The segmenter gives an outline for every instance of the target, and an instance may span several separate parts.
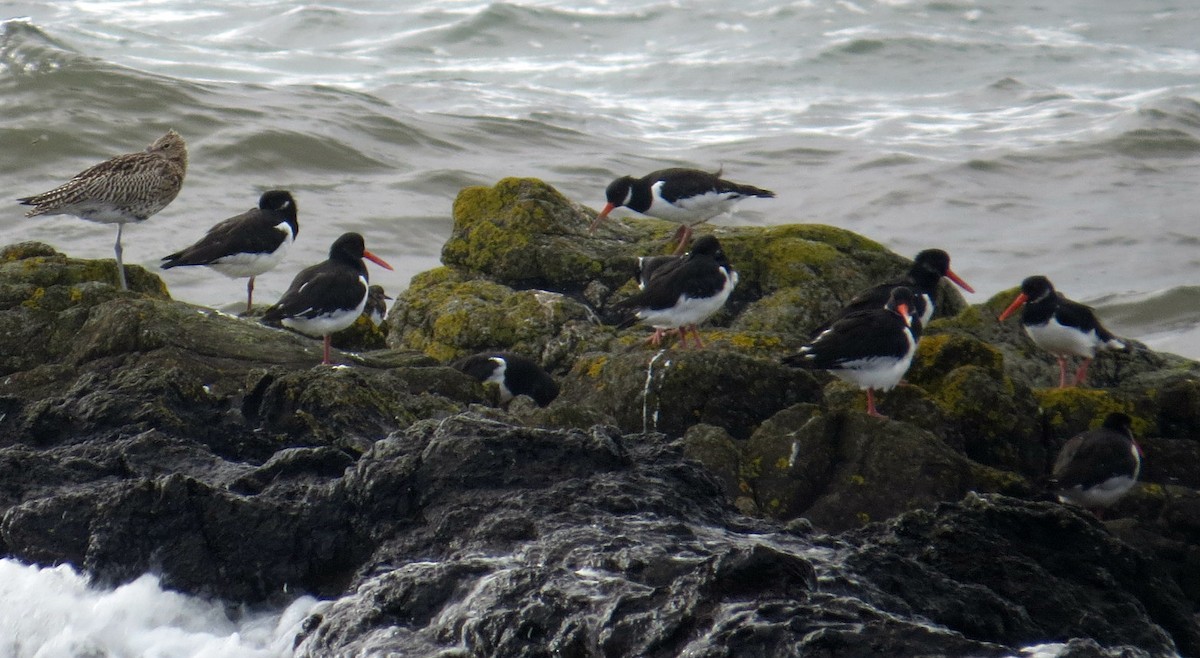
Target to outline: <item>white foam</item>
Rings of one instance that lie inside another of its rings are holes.
[[[34,658],[121,657],[126,656],[186,658],[274,658],[292,655],[293,640],[317,599],[302,596],[282,611],[241,612],[232,620],[227,610],[238,610],[222,602],[192,597],[163,589],[156,576],[146,575],[114,589],[91,588],[86,577],[65,565],[48,569],[4,558],[0,562],[0,658]]]

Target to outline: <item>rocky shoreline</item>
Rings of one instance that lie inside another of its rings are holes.
[[[158,572],[165,587],[240,602],[281,602],[302,592],[328,599],[297,641],[297,655],[589,656],[1012,655],[1025,645],[1073,640],[1064,656],[1200,654],[1200,443],[1200,364],[1139,346],[1096,359],[1088,389],[1054,389],[1054,360],[1033,349],[1016,324],[995,321],[1011,293],[971,306],[946,284],[906,382],[881,398],[885,421],[861,413],[861,393],[829,378],[778,364],[857,289],[904,271],[905,259],[858,235],[823,225],[715,229],[742,280],[727,306],[702,332],[708,349],[659,352],[643,346],[646,329],[619,330],[598,321],[631,289],[636,256],[661,252],[675,226],[655,220],[610,221],[592,237],[586,230],[595,215],[536,179],[506,179],[493,186],[462,190],[440,268],[419,275],[395,301],[384,330],[359,325],[338,339],[345,368],[318,367],[320,342],[171,299],[159,278],[138,267],[127,267],[131,292],[117,290],[115,262],[74,260],[44,245],[25,243],[0,249],[0,551],[29,563],[71,563],[106,584]],[[1130,414],[1146,456],[1142,482],[1102,523],[1083,510],[1052,502],[1042,484],[1060,444],[1116,409]],[[563,393],[545,409],[522,397],[497,408],[493,391],[443,364],[463,355],[495,348],[530,354],[559,379]]]

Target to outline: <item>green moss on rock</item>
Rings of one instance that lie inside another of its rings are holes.
[[[571,323],[590,323],[589,311],[582,304],[561,294],[539,290],[516,290],[495,282],[453,275],[443,271],[436,275],[414,279],[410,287],[395,299],[389,318],[390,328],[388,343],[393,347],[418,350],[438,360],[446,361],[482,350],[508,350],[537,355]]]

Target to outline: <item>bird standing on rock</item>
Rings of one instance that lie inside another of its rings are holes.
[[[626,176],[615,179],[606,189],[607,204],[588,229],[592,231],[617,207],[626,207],[639,213],[665,220],[681,222],[675,238],[678,242],[676,256],[683,253],[692,236],[692,227],[729,212],[737,201],[749,197],[773,198],[775,193],[764,189],[720,179],[721,171],[713,173],[684,168],[670,168],[653,172],[641,178]]]
[[[65,214],[100,223],[116,223],[118,227],[115,250],[119,281],[122,289],[128,290],[123,264],[122,232],[124,224],[131,222],[141,222],[160,211],[173,201],[180,191],[187,170],[187,151],[185,141],[176,131],[170,131],[148,146],[144,151],[117,156],[86,169],[64,184],[44,193],[18,199],[21,204],[34,206],[25,216]]]
[[[201,239],[191,246],[163,258],[162,268],[167,269],[180,266],[207,266],[231,278],[248,277],[246,314],[251,312],[255,277],[272,269],[282,261],[298,233],[297,207],[291,193],[281,190],[272,190],[262,194],[257,208],[225,220],[212,227]]]
[[[1026,278],[1021,285],[1021,292],[999,317],[999,321],[1004,321],[1018,309],[1023,307],[1020,323],[1034,343],[1057,358],[1060,372],[1059,387],[1066,388],[1066,356],[1076,356],[1084,358],[1075,375],[1074,383],[1077,387],[1085,382],[1088,368],[1099,349],[1124,350],[1126,345],[1100,324],[1092,308],[1069,299],[1057,292],[1046,276],[1036,275]]]
[[[1133,436],[1131,418],[1123,413],[1115,412],[1107,415],[1101,427],[1077,435],[1064,444],[1054,464],[1052,480],[1060,500],[1087,508],[1096,512],[1112,505],[1134,486],[1140,473],[1142,453]]]
[[[266,310],[262,320],[279,322],[283,325],[311,336],[322,336],[324,345],[322,364],[330,364],[331,334],[350,326],[362,314],[368,295],[369,277],[363,258],[367,259],[389,270],[394,269],[377,256],[366,250],[362,235],[351,232],[342,235],[331,246],[328,260],[306,268],[297,274],[288,289],[277,303]]]
[[[857,385],[867,391],[867,413],[872,416],[883,417],[876,409],[873,390],[888,391],[899,383],[908,369],[916,350],[917,338],[912,327],[912,322],[916,298],[908,287],[894,287],[885,306],[853,312],[841,318],[798,353],[784,358],[782,363],[795,367],[827,370],[839,378]]]
[[[738,273],[732,269],[717,238],[708,234],[697,239],[691,251],[685,255],[659,265],[644,283],[640,292],[614,305],[615,311],[632,315],[619,326],[628,326],[639,319],[656,329],[647,341],[657,347],[668,329],[680,329],[681,344],[686,348],[688,332],[692,335],[698,348],[704,347],[696,326],[722,308],[738,281]]]
[[[896,280],[876,285],[859,292],[847,305],[840,310],[837,317],[840,318],[857,311],[882,307],[886,304],[893,289],[899,286],[908,287],[915,294],[914,316],[923,328],[931,319],[935,310],[934,302],[937,288],[943,277],[947,278],[967,292],[974,293],[974,289],[950,269],[950,256],[942,249],[927,249],[918,253],[906,274],[902,277]],[[833,322],[829,322],[815,331],[814,336],[828,328]]]

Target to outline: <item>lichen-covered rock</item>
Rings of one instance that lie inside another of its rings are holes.
[[[661,432],[678,436],[697,423],[717,425],[739,439],[747,437],[757,425],[778,410],[799,402],[820,400],[820,388],[809,373],[728,350],[660,350],[636,349],[631,352],[582,355],[564,381],[558,403],[592,407],[614,418],[624,432]]]
[[[74,294],[69,287],[90,283],[106,284],[114,288],[114,294],[133,293],[162,298],[168,298],[166,286],[157,275],[137,265],[125,265],[128,291],[121,291],[115,259],[86,260],[69,258],[42,242],[24,242],[0,248],[0,298],[6,305],[17,295],[27,292],[22,298],[28,308],[37,308],[42,305],[42,298],[47,288],[65,287],[67,294],[61,297],[70,300]],[[8,286],[17,286],[15,291]]]
[[[635,274],[637,256],[660,254],[676,224],[653,219],[629,218],[607,223],[593,235],[587,231],[595,212],[570,201],[540,180],[509,178],[491,187],[464,188],[455,204],[455,228],[443,251],[443,263],[456,272],[436,271],[414,278],[414,285],[422,291],[435,281],[464,283],[477,278],[515,290],[537,289],[574,295],[587,300],[602,317],[610,294],[628,286]],[[739,318],[732,328],[739,332],[771,332],[788,339],[794,347],[862,288],[902,274],[907,267],[905,259],[852,232],[823,225],[787,225],[766,227],[704,227],[716,234],[741,280],[730,298],[728,314],[713,323],[726,326],[735,315]],[[428,336],[432,309],[411,309],[395,323],[402,333],[415,326]],[[940,296],[939,308],[952,314],[962,307],[961,297],[947,285]],[[413,347],[421,340],[401,338],[403,345]],[[452,336],[434,343],[454,342]],[[437,344],[429,349],[444,352]]]
[[[395,347],[418,350],[443,362],[485,350],[501,350],[529,354],[540,360],[550,367],[563,356],[560,343],[573,347],[577,341],[603,340],[599,336],[591,338],[596,325],[594,316],[582,303],[563,294],[534,289],[518,290],[489,280],[471,277],[447,268],[440,268],[416,276],[407,290],[397,296],[389,317],[390,329],[388,343]]]

